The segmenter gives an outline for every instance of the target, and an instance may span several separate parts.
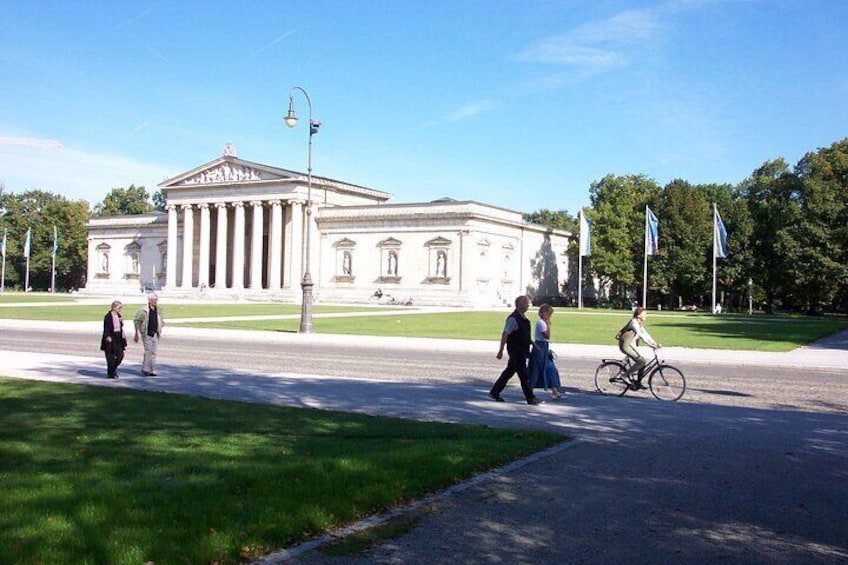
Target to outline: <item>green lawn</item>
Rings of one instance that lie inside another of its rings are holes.
[[[742,314],[715,316],[702,313],[668,312],[650,312],[647,323],[650,333],[664,345],[708,349],[731,349],[778,352],[788,351],[848,327],[848,317],[822,317],[746,315]],[[439,313],[416,313],[414,308],[399,309],[390,307],[317,305],[314,309],[313,329],[316,333],[488,340],[497,341],[508,311],[462,311]],[[284,315],[289,319],[191,322],[191,326],[288,332],[298,332],[300,304],[241,303],[193,304],[164,304],[163,309],[168,319]],[[556,311],[553,321],[553,342],[558,343],[587,344],[614,344],[613,336],[630,318],[630,311],[584,310],[561,308]],[[0,308],[0,318],[77,321],[100,321],[109,306],[62,304]],[[381,313],[373,316],[321,317],[322,313]],[[130,319],[141,304],[127,304],[124,308],[125,318]],[[535,309],[528,313],[535,320]]]
[[[166,394],[76,385],[43,383],[4,378],[0,384],[0,563],[138,564],[143,563],[233,563],[253,558],[446,487],[478,473],[564,441],[563,436],[548,432],[492,429],[480,426],[440,424],[222,401]]]
[[[848,318],[773,317],[737,315],[716,316],[694,313],[651,312],[647,321],[649,331],[662,345],[711,349],[732,349],[779,352],[791,350],[848,327]],[[499,340],[505,316],[510,312],[478,312],[462,311],[453,313],[408,314],[360,317],[313,318],[313,330],[318,333],[463,339]],[[552,327],[553,342],[558,343],[587,344],[615,344],[614,335],[630,319],[630,311],[579,311],[572,309],[558,309],[554,315]],[[203,327],[212,327],[293,332],[298,330],[298,319],[283,320],[265,320],[203,323]]]
[[[258,303],[243,304],[237,303],[209,304],[194,303],[190,304],[160,304],[167,319],[242,316],[296,315],[301,312],[301,305]],[[70,304],[0,308],[0,319],[60,320],[65,321],[94,321],[101,320],[110,307],[109,303],[104,302],[103,306],[86,304],[82,305]],[[314,313],[360,312],[367,307],[347,306],[314,306]],[[137,310],[144,305],[141,301],[137,303],[125,302],[122,313],[126,319],[132,318]]]
[[[76,300],[76,296],[65,293],[55,294],[39,292],[33,292],[29,293],[17,292],[11,293],[7,291],[0,294],[0,305],[6,304],[27,303],[50,302],[72,302]]]

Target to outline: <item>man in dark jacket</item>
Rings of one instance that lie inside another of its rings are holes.
[[[510,379],[517,373],[520,381],[522,390],[528,404],[536,405],[544,402],[536,397],[529,385],[528,361],[532,344],[531,335],[531,322],[524,316],[530,305],[529,297],[521,295],[515,299],[515,310],[506,320],[503,332],[501,337],[499,350],[496,357],[502,360],[504,347],[506,347],[508,355],[508,362],[507,366],[493,386],[489,394],[492,399],[499,402],[504,402],[501,393]]]

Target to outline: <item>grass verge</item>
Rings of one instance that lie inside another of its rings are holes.
[[[470,476],[564,441],[561,435],[539,431],[490,429],[482,426],[442,424],[231,402],[129,390],[5,379],[0,382],[0,563],[234,563],[256,557],[460,482]]]
[[[725,315],[717,316],[694,313],[651,312],[647,322],[649,333],[664,345],[706,349],[729,349],[776,352],[785,352],[832,334],[848,327],[848,319],[841,317],[810,318],[806,317]],[[453,339],[483,339],[495,341],[499,340],[505,317],[509,312],[475,311],[460,311],[453,313],[400,313],[392,315],[323,318],[316,316],[313,320],[313,328],[317,333]],[[552,339],[554,343],[615,345],[614,335],[630,318],[630,312],[578,311],[571,309],[557,309],[552,322]],[[294,332],[298,329],[298,319],[278,319],[274,320],[229,321],[203,323],[202,327]],[[535,321],[533,312],[528,316]]]

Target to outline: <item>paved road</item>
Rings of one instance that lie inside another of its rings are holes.
[[[426,379],[390,380],[379,370],[366,379],[282,371],[264,371],[168,362],[158,379],[132,376],[107,383],[99,355],[1,354],[6,374],[294,405],[503,426],[529,426],[558,430],[579,439],[573,446],[492,477],[424,508],[421,523],[406,536],[384,543],[360,558],[329,559],[318,551],[277,555],[275,559],[300,564],[357,563],[842,563],[848,561],[848,397],[843,360],[848,348],[848,335],[793,354],[758,356],[725,352],[712,358],[704,353],[676,351],[668,356],[722,380],[699,381],[685,402],[665,404],[643,394],[611,399],[593,394],[587,380],[572,379],[567,400],[532,408],[518,402],[517,386],[507,390],[511,402],[501,404],[484,400],[492,375],[460,383]],[[250,352],[248,343],[261,342],[258,350],[284,350],[294,342],[301,352],[339,348],[353,361],[366,344],[356,338],[287,336],[265,337],[179,330],[163,341],[163,354],[181,339],[194,340],[196,345],[237,342]],[[459,360],[470,354],[492,356],[491,344],[443,343],[427,340],[400,342],[384,341],[383,357]],[[0,348],[6,349],[8,334],[30,331],[0,323]],[[124,374],[132,375],[140,355],[132,351]],[[72,347],[80,347],[80,333],[72,332]],[[605,351],[581,349],[596,359]],[[815,365],[812,377],[804,365]]]

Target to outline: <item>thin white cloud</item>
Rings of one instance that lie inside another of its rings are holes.
[[[473,102],[466,105],[453,112],[449,113],[446,119],[450,122],[454,122],[468,119],[493,110],[497,105],[495,101],[488,99]]]
[[[649,10],[629,10],[615,15],[605,20],[584,24],[564,34],[543,38],[531,44],[514,58],[518,61],[569,66],[589,74],[605,71],[628,64],[634,48],[641,43],[654,40],[662,29],[660,19],[656,12]]]
[[[297,30],[293,29],[286,32],[279,36],[263,47],[259,49],[252,53],[254,56],[265,51],[289,36],[293,35]]]
[[[0,147],[4,146],[11,147],[49,148],[47,149],[61,148],[62,144],[58,140],[32,138],[10,137],[0,137]]]
[[[7,191],[18,193],[33,189],[40,189],[59,194],[73,200],[86,200],[91,204],[100,202],[112,188],[133,185],[144,185],[151,194],[157,189],[157,185],[167,177],[176,174],[178,170],[167,168],[159,164],[141,162],[124,156],[92,152],[67,148],[46,152],[39,146],[17,144],[13,146],[0,147],[0,184],[4,184]]]

